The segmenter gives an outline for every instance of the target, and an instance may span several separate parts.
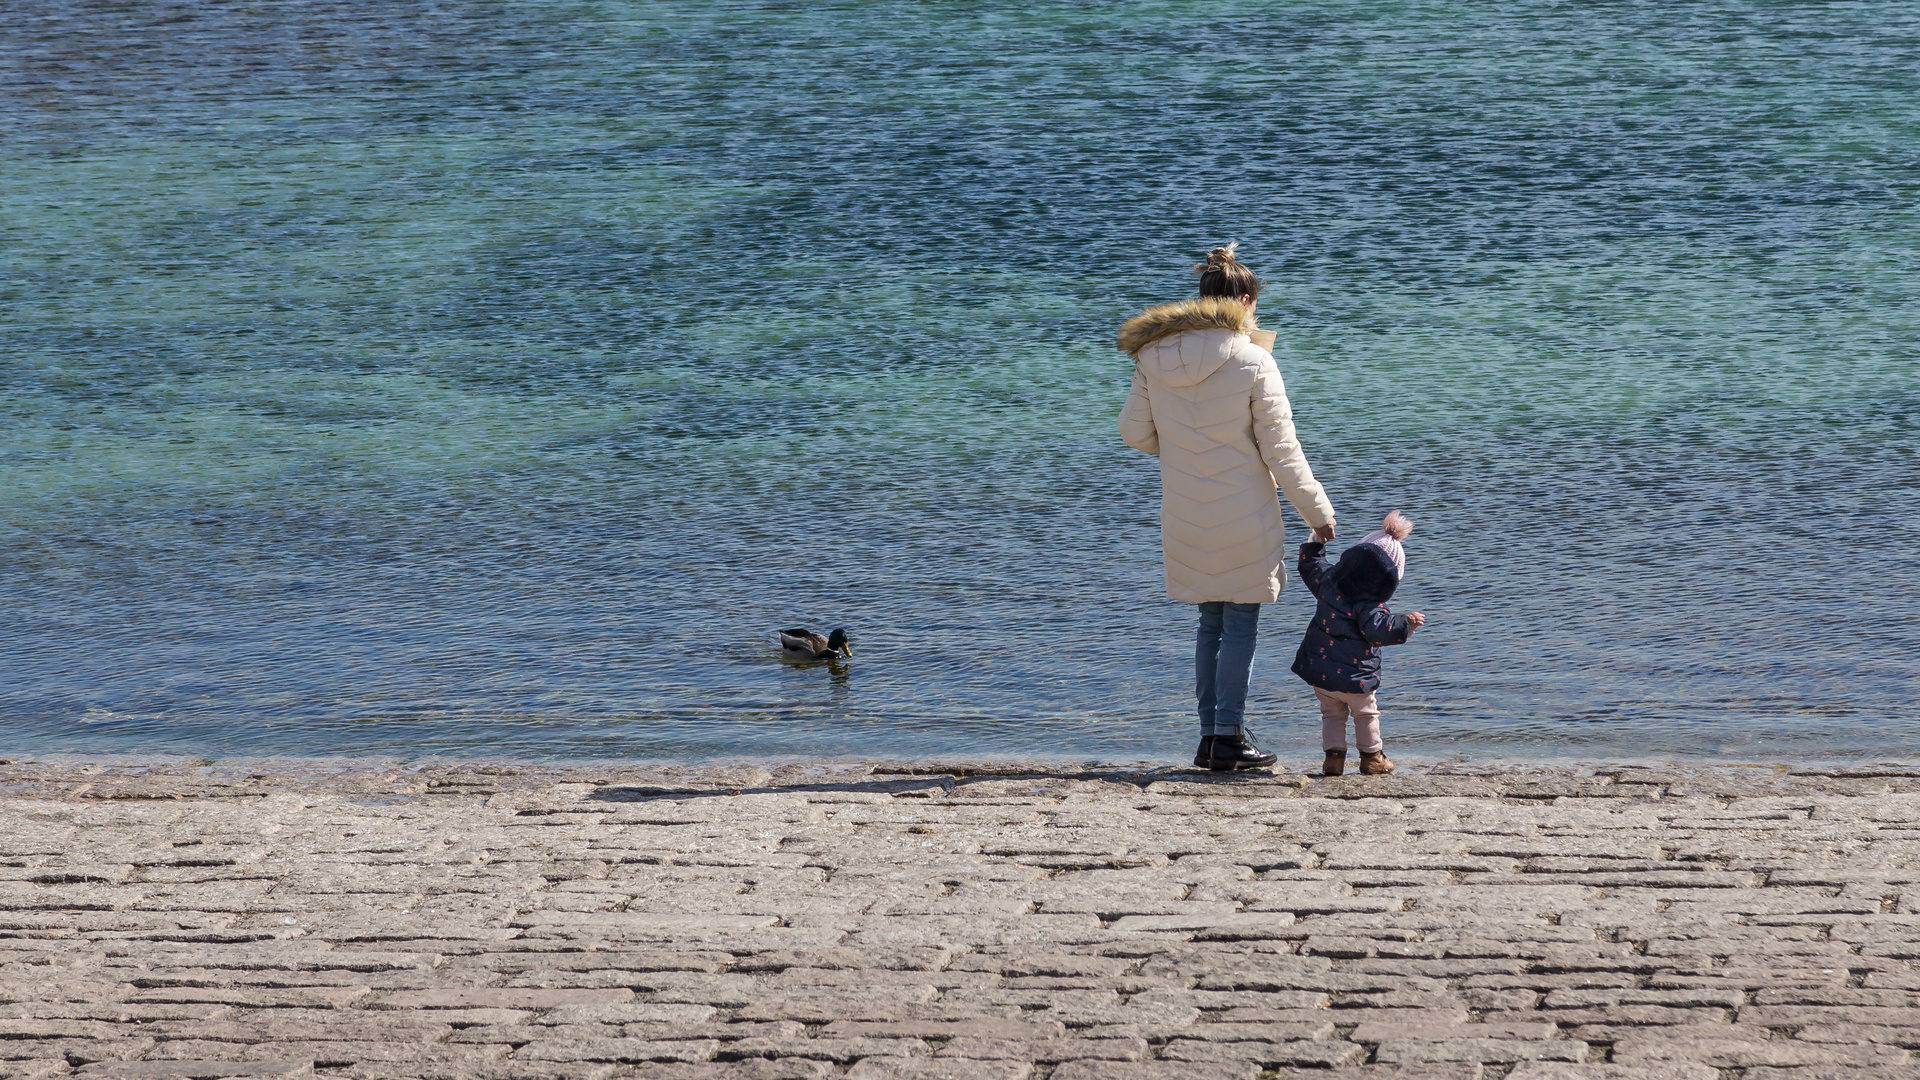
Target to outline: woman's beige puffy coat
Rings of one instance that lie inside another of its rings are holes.
[[[1117,425],[1124,440],[1135,449],[1160,456],[1163,491],[1161,515],[1167,593],[1176,601],[1262,603],[1276,600],[1284,586],[1284,527],[1276,494],[1276,484],[1312,529],[1333,521],[1334,509],[1314,476],[1297,439],[1281,375],[1268,348],[1273,336],[1257,329],[1251,314],[1236,300],[1214,296],[1151,308],[1122,325],[1120,347],[1137,358],[1131,392]]]

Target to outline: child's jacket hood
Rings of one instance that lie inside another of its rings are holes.
[[[1360,543],[1348,548],[1334,567],[1331,576],[1332,585],[1352,603],[1386,603],[1396,591],[1399,577],[1389,555],[1374,543]]]
[[[1252,314],[1237,300],[1220,297],[1203,297],[1153,307],[1126,321],[1119,332],[1119,348],[1134,355],[1140,366],[1159,382],[1174,387],[1188,387],[1200,383],[1224,366],[1242,343],[1239,339],[1258,329]],[[1190,335],[1189,331],[1216,331]]]

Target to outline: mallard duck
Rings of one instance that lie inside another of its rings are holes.
[[[844,629],[834,629],[828,637],[803,628],[797,628],[778,632],[784,655],[790,659],[806,661],[840,659],[852,653],[847,633]]]

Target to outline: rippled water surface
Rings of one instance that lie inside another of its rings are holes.
[[[1231,237],[1270,282],[1261,302],[1309,452],[1351,538],[1395,506],[1419,520],[1399,608],[1428,612],[1429,628],[1386,658],[1388,745],[1413,757],[1909,758],[1920,752],[1920,307],[1920,14],[1910,3],[852,4],[26,4],[0,36],[0,492],[0,751],[563,756],[837,754],[1166,759],[1190,750],[1190,613],[1160,591],[1156,462],[1121,445],[1112,426],[1130,371],[1112,332],[1140,306],[1190,294],[1192,258]],[[1251,716],[1293,756],[1318,745],[1311,694],[1286,670],[1311,600],[1297,583],[1265,613]],[[857,654],[835,669],[783,664],[769,631],[791,624],[850,627]]]

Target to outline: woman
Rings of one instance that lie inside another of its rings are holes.
[[[1194,765],[1220,771],[1271,767],[1277,758],[1256,748],[1242,721],[1261,603],[1276,601],[1284,585],[1284,528],[1275,491],[1276,483],[1322,543],[1335,535],[1335,512],[1298,444],[1281,375],[1269,350],[1274,335],[1258,330],[1254,317],[1261,281],[1235,257],[1236,244],[1214,249],[1200,266],[1200,298],[1148,309],[1122,326],[1118,346],[1136,358],[1130,396],[1117,424],[1128,446],[1161,457],[1163,550],[1166,587],[1172,599],[1200,606],[1195,679],[1201,738]]]

